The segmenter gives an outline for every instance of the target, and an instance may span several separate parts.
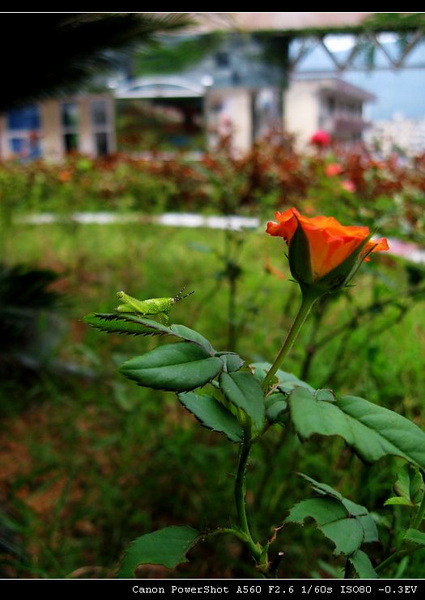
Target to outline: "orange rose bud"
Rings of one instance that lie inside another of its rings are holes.
[[[300,285],[303,291],[310,291],[318,296],[338,290],[350,281],[364,260],[369,260],[368,255],[374,252],[389,250],[387,239],[371,240],[371,234],[368,227],[360,226],[343,226],[335,218],[320,216],[310,218],[301,215],[294,207],[282,213],[276,211],[275,216],[278,222],[268,222],[266,232],[273,236],[281,237],[286,241],[289,250],[288,255],[291,272],[294,278]]]

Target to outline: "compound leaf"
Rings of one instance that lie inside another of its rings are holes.
[[[315,434],[329,436],[341,436],[365,462],[371,463],[389,455],[398,456],[425,469],[425,434],[415,423],[392,411],[372,403],[362,398],[351,396],[347,396],[340,398],[329,397],[332,401],[327,398],[323,399],[306,388],[297,387],[289,395],[288,399],[290,407],[292,421],[299,436],[304,440]]]

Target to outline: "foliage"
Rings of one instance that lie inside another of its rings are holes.
[[[423,243],[423,156],[409,163],[391,157],[380,161],[362,152],[348,153],[339,149],[298,154],[290,139],[281,137],[258,144],[248,156],[235,156],[229,140],[197,162],[180,156],[167,161],[158,156],[149,161],[117,156],[98,160],[72,155],[62,164],[8,162],[0,170],[5,245],[9,264],[33,261],[40,269],[52,268],[63,276],[56,284],[73,298],[68,331],[54,355],[88,368],[64,379],[53,374],[36,382],[13,378],[9,371],[1,384],[0,502],[7,507],[7,529],[14,531],[13,544],[5,545],[0,556],[7,577],[113,577],[129,541],[154,530],[175,532],[182,545],[171,550],[168,566],[138,567],[140,577],[195,576],[252,577],[240,539],[233,540],[227,529],[200,542],[193,532],[212,532],[218,523],[228,523],[235,449],[240,445],[243,429],[236,415],[248,415],[255,433],[265,421],[270,425],[266,439],[256,443],[250,458],[247,503],[254,538],[273,541],[285,554],[285,577],[339,576],[370,576],[370,569],[390,577],[423,576],[421,514],[423,485],[416,457],[402,445],[423,426],[423,267],[392,255],[375,258],[357,277],[355,286],[317,302],[280,377],[279,394],[265,405],[265,413],[252,412],[246,401],[246,369],[238,355],[243,345],[245,362],[261,369],[294,317],[295,285],[285,281],[290,277],[282,249],[277,257],[273,245],[255,230],[221,231],[155,226],[144,215],[162,209],[226,214],[243,213],[261,218],[292,203],[305,213],[332,213],[343,222],[377,226],[379,232]],[[327,540],[348,552],[322,519],[323,507],[338,505],[342,515],[351,502],[363,510],[357,519],[376,523],[381,546],[364,541],[351,517],[340,521],[357,532],[359,543],[346,564],[344,551],[337,555]],[[196,294],[171,308],[172,325],[160,323],[147,315],[111,314],[111,299],[120,288],[142,299],[174,295],[185,285]],[[78,226],[68,218],[75,210],[138,210],[134,223]],[[401,440],[377,436],[376,425],[389,408],[396,412],[401,432],[407,419],[413,426]],[[24,222],[27,213],[54,210],[59,222],[35,226]],[[224,405],[217,402],[217,390],[208,382],[204,390],[181,391],[187,372],[193,385],[212,377],[224,395]],[[178,406],[166,391],[157,367],[164,360],[168,361],[167,389],[179,382]],[[385,450],[386,455],[370,465],[359,438]],[[155,386],[151,391],[116,376],[117,364],[126,375]],[[319,416],[313,423],[306,423],[295,399]],[[229,314],[237,328],[235,347],[229,347]],[[296,471],[307,473],[314,498],[306,498],[305,477],[293,477]],[[328,430],[328,412],[340,423],[338,430]],[[140,558],[131,553],[127,567],[132,570]],[[189,319],[197,331],[178,324]],[[89,329],[80,316],[89,313]],[[98,336],[97,328],[111,335]],[[254,400],[259,388],[252,384]]]
[[[306,209],[311,214],[334,214],[338,220],[384,229],[387,234],[423,243],[425,228],[423,215],[425,158],[417,155],[408,161],[396,156],[381,158],[364,150],[350,151],[331,146],[326,152],[314,151],[305,154],[297,151],[290,136],[274,134],[259,141],[243,156],[234,152],[231,135],[221,139],[217,147],[196,160],[180,155],[169,157],[154,155],[145,160],[119,154],[97,159],[72,154],[59,166],[43,160],[24,164],[15,160],[0,164],[0,198],[4,221],[31,212],[57,212],[68,216],[77,211],[136,211],[147,215],[163,211],[253,215],[261,218],[272,210],[293,206]]]
[[[1,561],[8,577],[105,577],[114,575],[118,559],[129,541],[152,530],[183,523],[199,529],[198,513],[202,509],[206,528],[225,521],[230,502],[229,476],[234,470],[234,444],[222,444],[223,436],[197,425],[189,410],[195,399],[187,393],[183,398],[189,412],[177,408],[169,393],[148,391],[117,377],[116,366],[139,351],[141,343],[148,350],[156,346],[152,337],[100,335],[79,320],[86,311],[110,311],[117,286],[143,298],[176,293],[184,284],[196,294],[173,307],[173,322],[190,319],[218,348],[227,347],[228,288],[220,277],[223,231],[166,227],[140,223],[73,226],[55,223],[36,225],[16,224],[7,255],[15,263],[31,261],[61,273],[61,289],[74,299],[69,309],[70,327],[57,352],[61,358],[84,366],[93,374],[39,381],[35,384],[5,377],[1,387],[0,500],[7,506],[15,537],[16,552],[2,552]],[[383,255],[357,277],[356,286],[316,307],[301,337],[306,356],[297,349],[288,359],[287,369],[318,388],[338,388],[342,395],[354,393],[412,418],[423,428],[424,371],[420,360],[423,353],[423,278],[408,276],[409,263]],[[336,438],[313,437],[301,445],[288,430],[272,431],[270,437],[254,449],[249,470],[250,489],[258,491],[258,498],[248,497],[248,508],[259,516],[252,529],[268,536],[270,521],[261,519],[264,511],[277,525],[293,504],[307,497],[302,478],[293,478],[294,471],[301,471],[329,484],[347,498],[353,497],[375,517],[385,546],[403,545],[397,531],[409,526],[404,506],[383,506],[391,495],[387,480],[397,481],[398,460],[366,466]],[[238,260],[244,268],[236,304],[239,338],[251,362],[266,360],[279,342],[278,327],[288,326],[293,316],[295,285],[281,282],[289,277],[284,258],[272,257],[278,276],[268,269],[274,240],[255,231],[244,231]],[[140,577],[207,577],[212,571],[223,577],[249,577],[239,546],[223,535],[197,545],[188,555],[190,561],[175,569],[140,567]],[[340,557],[332,557],[316,528],[287,523],[290,545],[277,533],[288,563],[283,577],[329,577],[328,569],[340,566]],[[405,557],[403,576],[422,577],[424,565],[414,555]],[[309,557],[313,547],[320,562],[314,575]],[[268,335],[256,335],[258,323],[267,324]],[[398,577],[398,561],[385,572]],[[288,393],[299,380],[286,378]],[[284,483],[289,476],[293,482],[289,491]]]
[[[134,75],[139,76],[145,76],[151,74],[157,75],[163,73],[169,74],[182,71],[189,66],[192,66],[198,62],[207,55],[216,50],[223,36],[222,32],[213,32],[195,36],[176,36],[166,44],[162,44],[146,49],[135,57]]]
[[[366,22],[368,28],[380,31],[403,31],[405,30],[410,31],[425,28],[425,21],[423,13],[374,13],[373,15],[369,16]]]
[[[187,13],[47,13],[12,13],[3,13],[3,25],[16,31],[24,29],[27,46],[18,46],[10,56],[4,69],[5,80],[16,80],[14,85],[5,90],[0,101],[0,110],[4,111],[14,107],[62,94],[81,92],[81,86],[92,82],[99,73],[106,73],[118,67],[129,50],[151,43],[161,34],[181,29],[189,25],[191,21]],[[0,47],[3,54],[9,52],[8,44],[4,41]],[[51,61],[53,48],[55,53],[55,60]],[[23,74],[17,80],[16,73]],[[26,47],[32,48],[31,52],[27,52]]]
[[[175,338],[169,343],[165,343],[124,362],[118,369],[124,376],[145,388],[174,392],[184,407],[192,413],[203,427],[221,434],[238,447],[239,458],[233,484],[236,516],[229,515],[233,525],[195,530],[191,527],[167,527],[141,536],[126,550],[118,577],[134,577],[138,565],[159,564],[173,569],[187,560],[186,554],[201,539],[229,533],[245,546],[258,576],[278,577],[283,551],[275,548],[276,534],[260,538],[252,532],[251,518],[246,507],[248,460],[255,446],[265,438],[271,428],[292,429],[302,442],[313,436],[338,436],[367,465],[395,455],[417,470],[414,499],[424,483],[421,472],[425,471],[425,432],[412,421],[395,412],[353,395],[339,396],[332,390],[316,390],[281,369],[282,364],[294,344],[309,313],[318,299],[340,290],[351,275],[354,263],[367,259],[366,245],[371,244],[369,252],[388,250],[387,240],[383,239],[375,246],[370,242],[370,229],[344,226],[333,218],[305,217],[293,209],[278,214],[280,224],[268,223],[267,233],[282,235],[288,246],[290,269],[300,286],[302,301],[294,320],[273,363],[248,363],[235,352],[217,351],[203,335],[183,325],[166,326],[153,310],[144,319],[146,305],[161,304],[170,299],[132,300],[124,313],[115,308],[115,313],[88,315],[84,320],[98,329],[111,333],[110,324],[119,318],[121,333],[126,333],[126,320],[130,326],[128,332],[133,334],[135,324],[140,324],[140,333]],[[381,541],[376,525],[367,508],[345,498],[337,491],[308,477],[322,498],[297,502],[283,523],[304,523],[305,518],[312,517],[324,535],[335,544],[334,554],[344,558],[346,577],[378,577],[378,572],[404,556],[408,556],[425,547],[425,536],[420,529],[425,519],[425,495],[417,502],[405,502],[411,513],[411,527],[399,531],[405,546],[386,554],[374,565],[363,545]],[[294,264],[303,266],[306,276],[301,281],[294,275]],[[329,285],[337,272],[344,275],[337,285]],[[262,519],[271,518],[266,511]],[[321,269],[314,267],[320,261]],[[290,479],[284,482],[289,488]]]
[[[15,368],[20,374],[27,368],[36,371],[46,365],[54,352],[64,326],[63,322],[59,318],[59,314],[64,305],[64,297],[53,288],[59,277],[57,273],[50,269],[35,268],[22,265],[11,267],[0,265],[0,335],[3,342],[0,352],[0,371],[3,375]]]

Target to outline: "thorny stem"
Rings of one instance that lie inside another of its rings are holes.
[[[246,502],[245,498],[246,494],[246,483],[245,479],[246,475],[246,468],[251,448],[250,442],[244,441],[241,447],[240,451],[238,468],[236,476],[234,493],[240,529],[246,537],[246,542],[253,556],[258,563],[262,553],[262,550],[260,546],[254,542],[250,530],[246,510]]]
[[[351,578],[352,570],[352,566],[348,558],[346,560],[344,574],[344,579],[349,579]]]
[[[296,317],[273,364],[264,379],[262,384],[263,390],[267,393],[269,389],[271,381],[280,367],[291,348],[315,301],[317,300],[318,296],[305,293],[303,295],[302,302]]]
[[[375,571],[379,573],[383,570],[388,566],[397,560],[412,553],[415,550],[411,548],[403,551],[399,550],[396,551],[392,554],[375,568]]]

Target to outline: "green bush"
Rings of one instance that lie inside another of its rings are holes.
[[[203,512],[206,527],[226,518],[235,458],[230,448],[224,448],[209,431],[200,430],[169,394],[136,388],[119,377],[115,368],[127,358],[157,345],[151,338],[104,336],[80,322],[89,311],[112,311],[117,290],[141,298],[176,295],[183,286],[196,293],[173,308],[173,320],[195,327],[220,348],[243,348],[244,356],[254,361],[268,360],[281,343],[280,331],[290,324],[297,308],[296,287],[290,281],[282,244],[281,260],[264,229],[236,232],[158,226],[143,222],[77,226],[69,221],[33,226],[18,218],[30,213],[51,212],[63,217],[77,211],[131,211],[141,216],[164,211],[194,211],[212,214],[246,214],[258,217],[260,222],[293,205],[306,214],[329,214],[346,223],[366,224],[383,235],[424,243],[424,159],[420,156],[407,165],[389,158],[378,162],[365,154],[349,154],[332,147],[327,153],[296,152],[290,139],[279,137],[260,142],[245,157],[233,154],[230,140],[195,162],[183,158],[140,160],[124,156],[96,159],[71,155],[62,164],[8,162],[0,165],[0,195],[5,265],[13,271],[19,263],[60,274],[60,290],[73,300],[67,311],[68,327],[53,353],[55,360],[79,366],[74,375],[50,372],[30,380],[7,372],[0,385],[2,443],[0,449],[0,505],[6,507],[5,540],[13,531],[13,542],[0,547],[1,573],[8,577],[107,577],[113,575],[123,548],[136,536],[173,523],[188,523]],[[318,386],[352,392],[406,415],[423,428],[424,368],[424,274],[422,266],[387,254],[378,258],[356,279],[356,288],[317,306],[303,332],[300,346],[307,352],[290,354],[286,369]],[[389,493],[386,481],[398,470],[397,462],[365,466],[341,441],[310,440],[310,452],[296,439],[284,447],[280,436],[271,436],[251,457],[250,478],[257,500],[278,525],[292,504],[305,495],[305,483],[300,479],[288,490],[284,481],[296,471],[308,472],[368,506],[391,543],[391,532],[405,517],[402,507],[383,507]],[[315,530],[294,527],[291,547],[283,548],[288,557],[288,578],[334,576],[340,566],[318,539]],[[208,548],[176,572],[145,570],[141,576],[203,577],[215,572],[218,577],[247,577],[239,546],[227,539],[216,540],[215,563],[211,564]],[[417,558],[406,560],[393,577],[423,577],[423,564]],[[27,302],[30,286],[2,305]],[[312,573],[307,554],[313,547],[320,569]],[[271,521],[253,524],[262,534]],[[196,455],[189,449],[196,443]]]
[[[140,159],[124,155],[116,155],[95,159],[80,155],[70,155],[60,163],[37,161],[26,163],[11,161],[0,163],[0,204],[4,223],[10,222],[13,216],[36,212],[52,212],[66,216],[77,211],[130,211],[148,215],[164,211],[177,212],[199,212],[213,214],[246,214],[269,219],[272,211],[295,206],[310,214],[332,214],[342,222],[353,222],[384,230],[386,234],[413,240],[423,244],[425,232],[424,214],[425,190],[424,178],[425,164],[424,156],[413,157],[409,162],[392,157],[377,160],[365,151],[348,152],[332,146],[325,152],[312,150],[302,153],[296,150],[289,136],[272,135],[256,143],[244,156],[234,152],[231,138],[224,138],[216,149],[194,159],[179,155],[163,157],[154,155],[148,159]]]
[[[113,309],[115,293],[121,288],[141,298],[176,294],[184,285],[196,292],[173,308],[174,321],[194,325],[220,348],[228,345],[229,280],[223,276],[222,246],[225,240],[223,232],[136,224],[85,225],[75,229],[70,225],[51,224],[35,226],[16,224],[9,248],[9,261],[16,263],[32,261],[33,265],[54,268],[62,274],[62,289],[73,299],[68,311],[70,328],[57,351],[57,358],[84,366],[91,375],[51,376],[36,381],[3,379],[0,392],[2,405],[10,407],[0,423],[3,439],[0,462],[9,467],[0,473],[0,501],[7,506],[10,522],[14,523],[17,553],[9,549],[0,555],[8,577],[112,576],[123,548],[136,536],[169,524],[193,522],[194,515],[205,514],[205,527],[224,520],[229,504],[229,483],[235,468],[235,456],[231,448],[224,448],[211,433],[198,427],[169,394],[136,388],[119,377],[115,368],[126,358],[157,345],[151,338],[104,336],[80,322],[83,315],[91,311]],[[425,384],[421,364],[424,314],[422,278],[412,280],[404,262],[384,255],[373,261],[357,279],[355,292],[333,298],[333,306],[320,306],[305,329],[301,346],[314,351],[310,357],[294,354],[288,361],[288,370],[300,375],[299,365],[304,365],[314,385],[350,390],[414,419],[422,427]],[[348,497],[355,495],[379,516],[383,528],[391,528],[392,508],[382,506],[389,493],[385,483],[397,471],[397,462],[367,467],[338,441],[312,440],[307,453],[295,438],[289,448],[277,434],[255,450],[250,466],[250,487],[277,525],[291,505],[306,494],[301,478],[289,491],[284,482],[296,469],[328,482]],[[297,303],[283,257],[272,261],[279,277],[270,272],[268,261],[274,244],[260,230],[241,233],[243,240],[238,257],[243,270],[236,289],[235,316],[243,326],[238,341],[251,360],[267,360],[281,342],[279,331],[292,320]],[[211,565],[208,547],[175,573],[161,572],[164,576],[201,577],[215,572],[220,577],[246,577],[240,548],[230,540],[214,541],[216,559]],[[288,557],[288,577],[312,577],[307,548],[316,548],[316,558],[323,561],[318,577],[328,576],[339,561],[330,561],[331,551],[316,540],[316,531],[293,527],[292,546],[284,549]],[[404,577],[423,576],[421,564],[413,559],[405,565]],[[261,535],[271,521],[254,523]],[[341,353],[348,359],[342,372],[338,366]],[[267,335],[254,335],[260,322]],[[157,577],[159,572],[146,570],[142,576]],[[327,332],[334,331],[333,341],[326,343]],[[105,380],[100,385],[96,372]],[[190,450],[196,442],[196,455]]]

